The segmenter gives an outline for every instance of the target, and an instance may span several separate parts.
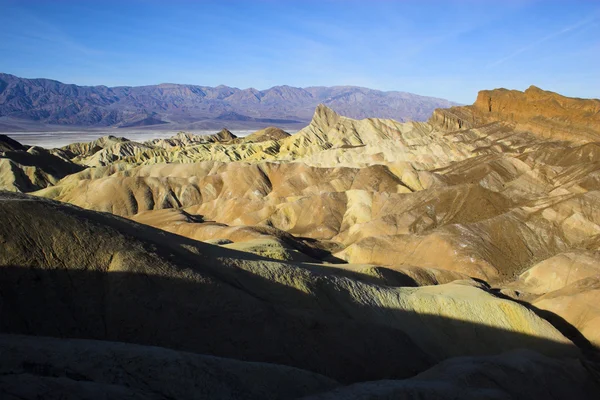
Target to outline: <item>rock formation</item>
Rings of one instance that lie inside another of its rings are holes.
[[[565,97],[553,92],[543,90],[535,86],[531,86],[523,92],[515,90],[498,89],[480,91],[476,101],[472,106],[454,107],[444,110],[436,110],[429,121],[445,128],[456,129],[470,128],[500,121],[509,125],[512,129],[531,132],[541,137],[576,142],[595,142],[600,140],[600,99],[582,99]]]
[[[0,135],[0,189],[19,192],[28,192],[40,189],[56,184],[59,180],[67,175],[80,171],[84,168],[70,161],[60,152],[52,153],[45,149],[38,147],[27,147],[4,135]]]
[[[268,127],[258,131],[242,139],[242,143],[254,143],[273,140],[279,140],[284,139],[290,136],[290,134],[281,129],[274,127]]]

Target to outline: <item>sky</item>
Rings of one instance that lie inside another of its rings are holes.
[[[502,87],[523,90],[532,85],[573,97],[600,98],[600,0],[529,0],[395,1],[387,0],[221,1],[47,0],[0,0],[0,71],[27,78],[47,78],[80,85],[131,86],[174,83],[265,89],[276,85],[305,86],[356,85],[382,90],[394,90],[444,98],[467,104],[474,101],[479,90]]]

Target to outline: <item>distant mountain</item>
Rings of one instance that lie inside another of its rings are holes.
[[[0,127],[31,129],[43,125],[94,127],[154,127],[166,129],[181,128],[200,129],[253,127],[264,127],[275,124],[286,127],[305,126],[310,120],[317,104],[324,104],[347,116],[354,118],[391,118],[399,121],[416,120],[426,120],[436,108],[450,107],[457,104],[447,100],[394,91],[386,92],[359,87],[347,86],[298,88],[287,86],[279,86],[260,91],[252,88],[243,90],[225,86],[212,87],[191,85],[167,84],[133,87],[79,86],[46,79],[27,79],[0,73]]]

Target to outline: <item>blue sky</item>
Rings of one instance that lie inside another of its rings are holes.
[[[600,98],[600,1],[510,1],[426,1],[325,1],[202,1],[62,0],[32,1],[0,0],[0,71],[28,78],[42,77],[83,85],[141,85],[168,82],[215,86],[221,84],[243,88],[265,89],[275,85],[307,86],[355,85],[384,90],[397,90],[473,103],[478,90],[502,87],[523,90],[532,84],[570,96]]]

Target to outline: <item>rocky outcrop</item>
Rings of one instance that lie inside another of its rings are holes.
[[[114,145],[129,142],[126,138],[109,135],[87,143],[75,143],[65,146],[60,149],[66,153],[68,157],[77,161],[90,157],[102,150],[113,146]]]
[[[18,192],[29,192],[41,189],[56,184],[59,180],[67,175],[81,171],[84,168],[72,162],[60,154],[54,153],[39,147],[26,147],[15,141],[5,136],[0,137],[0,189]]]
[[[591,142],[600,140],[600,100],[572,98],[531,86],[523,92],[503,89],[487,90],[480,91],[475,102],[472,106],[453,107],[446,110],[436,110],[428,122],[447,130],[455,130],[472,128],[478,126],[499,121],[510,125],[513,129],[530,132],[542,138],[565,140],[575,142]]]
[[[267,127],[241,139],[243,143],[255,143],[273,140],[279,140],[284,139],[290,136],[290,134],[281,129],[274,127]]]
[[[600,255],[598,251],[589,251],[582,250],[560,253],[535,265],[520,275],[514,286],[520,290],[539,295],[559,290],[582,279],[599,275],[600,273]]]

